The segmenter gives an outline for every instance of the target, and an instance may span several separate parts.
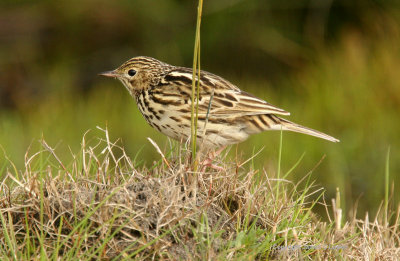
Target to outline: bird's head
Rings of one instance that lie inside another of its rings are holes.
[[[146,89],[153,85],[158,83],[160,79],[160,75],[168,68],[171,66],[151,57],[138,56],[131,59],[127,61],[120,66],[115,70],[103,72],[98,75],[115,78],[121,81],[123,84],[132,95],[136,95],[144,89]]]

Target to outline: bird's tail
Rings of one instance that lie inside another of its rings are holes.
[[[278,117],[275,118],[279,118],[282,129],[285,130],[301,133],[313,136],[334,142],[339,142],[339,140],[331,136],[316,130],[306,127],[300,125]]]
[[[251,132],[255,133],[260,131],[261,130],[282,130],[296,132],[313,136],[327,140],[333,142],[339,142],[339,140],[333,137],[326,134],[310,128],[305,127],[274,115],[270,114],[265,114],[263,115],[254,115],[250,121],[253,127]],[[255,131],[258,129],[259,131]]]

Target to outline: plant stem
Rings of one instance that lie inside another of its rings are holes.
[[[194,170],[198,169],[197,168],[196,159],[196,143],[197,131],[198,109],[199,90],[200,86],[200,30],[202,11],[203,0],[199,0],[197,18],[196,30],[195,39],[194,50],[193,67],[192,86],[192,90],[191,101],[192,99],[191,108],[191,133],[192,155],[192,159],[194,163]],[[197,92],[196,89],[196,71],[198,76],[197,85]],[[196,108],[195,105],[195,100],[196,101]]]

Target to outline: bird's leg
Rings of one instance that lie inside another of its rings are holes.
[[[225,146],[224,146],[219,149],[215,151],[210,151],[207,156],[205,160],[203,160],[200,164],[204,167],[209,167],[213,169],[221,171],[225,169],[224,168],[219,166],[212,163],[214,159],[222,153],[222,151],[227,147]]]
[[[223,150],[226,150],[224,149],[228,146],[224,146],[219,149],[213,152],[210,152],[209,154],[209,158],[213,159],[221,154]]]

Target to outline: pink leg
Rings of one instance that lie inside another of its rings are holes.
[[[222,151],[227,147],[225,146],[222,147],[214,152],[210,152],[205,160],[200,163],[203,167],[209,167],[213,169],[221,171],[225,169],[224,168],[219,166],[212,163],[214,159],[222,153]],[[203,168],[202,169],[203,171]]]

